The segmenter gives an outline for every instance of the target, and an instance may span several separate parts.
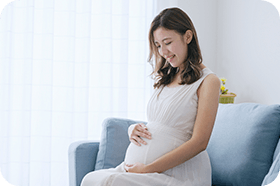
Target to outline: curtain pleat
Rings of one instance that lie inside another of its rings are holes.
[[[148,53],[148,31],[155,12],[155,0],[19,0],[11,3],[2,10],[0,21],[0,165],[3,176],[11,183],[18,186],[55,186],[68,185],[68,148],[71,143],[78,140],[100,140],[102,120],[108,117],[128,118],[138,120],[146,120],[146,106],[152,91],[153,82],[149,76],[152,70],[151,66],[147,63]]]

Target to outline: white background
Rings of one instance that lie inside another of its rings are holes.
[[[181,8],[187,12],[193,21],[197,31],[205,65],[215,72],[220,77],[225,77],[227,80],[226,86],[230,92],[237,93],[236,103],[247,102],[253,102],[265,104],[273,104],[280,103],[280,95],[279,97],[280,88],[279,84],[280,76],[279,70],[280,66],[280,21],[279,14],[275,6],[268,2],[259,0],[172,0],[161,0],[158,4],[158,12],[166,7],[176,6]]]

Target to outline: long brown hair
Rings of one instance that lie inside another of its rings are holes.
[[[178,71],[178,67],[173,67],[160,55],[156,46],[154,42],[154,31],[160,27],[170,30],[173,30],[183,36],[187,30],[191,30],[193,34],[193,37],[191,41],[188,45],[188,51],[186,51],[188,54],[187,59],[183,62],[184,66],[180,75],[182,80],[180,85],[187,84],[191,84],[196,81],[201,77],[201,69],[199,66],[202,62],[202,57],[200,48],[197,37],[196,31],[192,22],[188,15],[185,12],[178,8],[168,8],[159,13],[154,19],[151,25],[149,33],[149,45],[150,49],[149,60],[150,63],[153,67],[153,71],[151,75],[155,78],[154,88],[158,88],[163,85],[165,86],[172,82],[175,76]],[[154,56],[155,62],[155,68],[154,66],[152,60]]]

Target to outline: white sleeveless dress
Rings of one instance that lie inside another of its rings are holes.
[[[147,143],[147,145],[136,146],[132,143],[128,146],[124,162],[115,168],[100,170],[89,173],[85,176],[82,182],[81,186],[182,186],[211,186],[211,167],[209,158],[207,153],[205,150],[191,159],[181,164],[162,173],[149,173],[145,174],[131,173],[127,173],[124,168],[124,164],[132,164],[138,162],[148,164],[170,151],[180,146],[191,138],[197,112],[198,103],[197,90],[204,78],[213,72],[207,68],[202,69],[202,77],[191,85],[182,85],[171,88],[167,87],[156,89],[151,98],[148,104],[147,111],[147,118],[148,120],[147,127],[152,136],[152,140],[144,139]]]

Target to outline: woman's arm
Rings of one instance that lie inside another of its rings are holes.
[[[192,138],[177,148],[159,158],[150,164],[146,165],[138,163],[133,165],[128,165],[126,168],[128,172],[149,173],[156,172],[160,173],[181,164],[195,156],[206,149],[208,142],[210,138],[213,127],[215,121],[218,105],[220,86],[220,79],[216,76],[211,74],[206,77],[200,86],[197,92],[198,98],[198,108],[197,115],[194,127],[193,132]]]

